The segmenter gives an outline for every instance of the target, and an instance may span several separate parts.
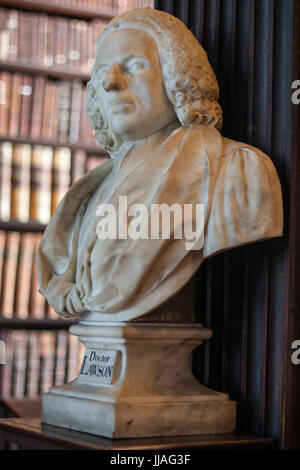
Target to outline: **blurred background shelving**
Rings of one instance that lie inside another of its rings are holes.
[[[59,384],[76,377],[82,356],[82,346],[68,334],[67,328],[77,320],[66,320],[58,317],[39,293],[36,275],[36,251],[42,234],[52,214],[70,185],[87,172],[106,161],[108,157],[95,138],[85,111],[86,83],[89,79],[96,51],[97,38],[110,19],[119,13],[138,7],[153,7],[153,0],[57,0],[53,1],[1,0],[0,5],[0,338],[6,343],[6,364],[0,366],[0,395],[1,399],[28,398],[37,398],[53,384]]]

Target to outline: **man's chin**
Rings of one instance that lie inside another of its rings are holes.
[[[122,125],[117,125],[113,126],[113,130],[115,134],[119,136],[122,140],[137,140],[143,138],[138,131],[138,124],[139,124],[136,119],[132,120],[125,120],[128,122],[124,122],[124,119],[122,119]]]

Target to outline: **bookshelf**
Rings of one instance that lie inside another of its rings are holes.
[[[42,66],[38,64],[23,62],[22,60],[18,60],[18,62],[12,62],[8,61],[0,60],[0,69],[14,72],[20,72],[40,75],[61,79],[71,80],[78,79],[84,82],[86,82],[90,79],[90,75],[79,71],[78,69],[64,66],[65,67],[50,67]],[[0,5],[1,8],[1,2]]]
[[[86,82],[90,79],[91,69],[95,54],[97,38],[110,19],[127,8],[153,6],[153,1],[141,0],[123,2],[102,0],[54,0],[50,1],[0,0],[0,295],[0,339],[5,341],[7,348],[6,366],[0,366],[0,397],[34,397],[54,385],[76,377],[82,351],[67,334],[68,327],[78,321],[59,318],[38,292],[35,257],[40,238],[59,201],[70,185],[85,173],[106,160],[107,156],[92,134],[85,111]]]
[[[106,7],[97,8],[89,6],[84,6],[84,0],[82,1],[82,5],[78,4],[71,5],[65,4],[60,4],[59,1],[42,1],[20,0],[2,0],[1,5],[6,7],[38,12],[43,12],[52,15],[57,15],[65,17],[88,20],[101,19],[110,20],[119,13],[117,6],[113,7]],[[119,2],[112,2],[107,2],[108,3],[115,4]],[[152,2],[144,2],[145,5]],[[128,2],[133,4],[135,2]]]
[[[53,330],[66,329],[77,322],[77,320],[72,320],[56,319],[58,320],[50,319],[31,319],[33,318],[25,319],[20,319],[16,318],[8,319],[0,318],[0,328],[18,329],[43,330]]]
[[[39,139],[12,137],[8,138],[4,136],[0,136],[0,143],[9,141],[14,144],[25,144],[46,146],[50,146],[54,148],[58,148],[62,146],[59,142],[47,139]],[[102,156],[106,154],[102,148],[98,145],[89,144],[84,142],[75,143],[65,142],[63,145],[65,147],[67,147],[73,150],[77,150],[80,149],[92,154],[97,154]]]
[[[32,221],[25,223],[15,220],[11,220],[9,221],[0,221],[0,230],[9,231],[26,232],[41,233],[45,230],[46,226],[47,225],[36,222]]]

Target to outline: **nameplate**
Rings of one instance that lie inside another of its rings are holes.
[[[116,359],[117,351],[109,350],[99,350],[87,349],[85,353],[79,376],[79,381],[86,383],[111,384],[113,377],[114,368]]]

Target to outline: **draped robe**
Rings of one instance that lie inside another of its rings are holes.
[[[99,321],[125,321],[140,317],[156,309],[177,293],[193,276],[205,258],[224,250],[281,235],[283,222],[282,198],[279,180],[272,162],[267,155],[252,146],[224,138],[217,130],[202,125],[183,127],[172,125],[139,142],[123,144],[115,158],[96,168],[76,182],[65,195],[44,233],[38,251],[38,276],[41,292],[56,312],[67,317],[95,311]],[[128,196],[128,206],[140,202],[148,207],[152,204],[204,204],[204,243],[201,249],[187,251],[184,239],[110,239],[102,240],[97,237],[96,229],[99,218],[96,214],[98,204],[109,203],[117,207],[119,196]]]

